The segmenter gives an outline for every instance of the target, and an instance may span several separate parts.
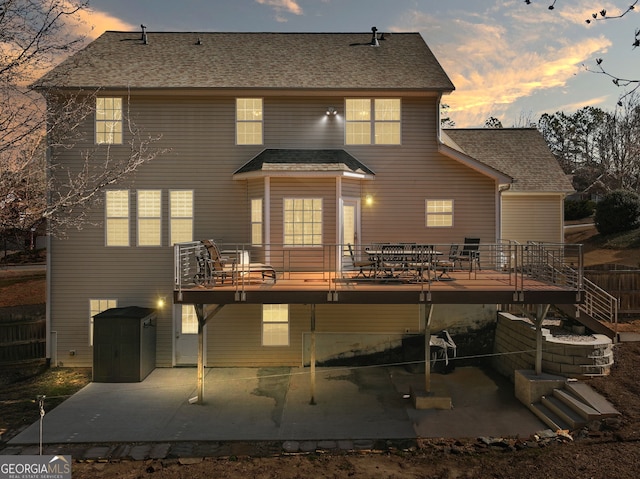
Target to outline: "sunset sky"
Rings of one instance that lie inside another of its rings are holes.
[[[450,115],[458,127],[482,126],[486,118],[493,116],[501,120],[505,127],[521,123],[523,118],[537,120],[541,114],[562,111],[569,113],[589,104],[611,111],[624,90],[616,87],[608,77],[586,71],[584,66],[596,70],[596,58],[604,58],[603,67],[618,77],[640,80],[640,49],[633,49],[634,31],[640,27],[640,6],[622,18],[586,23],[591,14],[605,8],[610,16],[625,10],[634,0],[557,0],[553,11],[548,9],[553,0],[531,0],[530,6],[521,0],[181,0],[91,0],[91,14],[84,20],[88,35],[93,38],[107,30],[140,30],[140,24],[145,24],[150,31],[349,32],[369,32],[373,25],[381,32],[420,32],[456,86],[456,91],[443,101],[450,105]]]

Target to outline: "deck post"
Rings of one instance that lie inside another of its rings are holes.
[[[424,318],[424,334],[425,356],[425,389],[427,393],[431,392],[431,382],[430,359],[430,345],[431,327],[431,323],[433,308],[433,304],[422,304],[419,308],[423,308]]]
[[[209,320],[213,318],[225,305],[223,304],[219,305],[205,316],[205,305],[201,304],[193,304],[198,321],[198,353],[197,376],[197,396],[189,400],[189,403],[204,404],[204,328]]]
[[[311,396],[310,401],[310,405],[315,405],[316,375],[316,305],[311,303],[311,326],[310,349],[310,390]]]
[[[536,375],[542,375],[542,360],[543,342],[542,325],[545,318],[549,310],[550,306],[549,304],[537,304],[536,307],[536,315],[535,319],[536,333],[536,354],[535,371]]]

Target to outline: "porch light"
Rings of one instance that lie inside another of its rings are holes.
[[[333,116],[337,115],[337,111],[335,107],[329,106],[326,110],[326,115],[329,116]]]
[[[373,203],[373,199],[372,195],[369,194],[365,196],[365,203],[367,206],[371,206]]]
[[[158,309],[163,309],[166,303],[166,297],[159,297],[156,304]]]

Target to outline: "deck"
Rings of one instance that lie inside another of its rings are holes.
[[[198,267],[195,258],[202,253],[201,243],[176,244],[174,302],[190,304],[277,303],[300,304],[576,304],[585,301],[582,283],[582,253],[580,245],[530,245],[502,244],[482,245],[480,252],[481,262],[476,266],[468,264],[448,269],[445,277],[441,278],[437,260],[420,275],[408,271],[397,271],[392,275],[375,275],[364,277],[343,258],[344,245],[324,246],[317,262],[311,266],[309,252],[279,250],[270,246],[270,262],[277,271],[277,280],[263,279],[259,273],[241,273],[232,278],[194,281]],[[250,247],[234,245],[239,259]],[[437,250],[448,251],[448,245],[436,245]]]

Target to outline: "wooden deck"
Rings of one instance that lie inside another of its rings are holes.
[[[583,301],[583,293],[575,288],[545,282],[510,273],[492,270],[477,271],[455,271],[450,273],[451,279],[419,282],[398,278],[373,279],[357,278],[347,275],[337,276],[333,273],[310,273],[300,272],[280,274],[276,282],[258,277],[242,278],[234,285],[229,281],[212,285],[183,285],[173,293],[175,303],[200,304],[264,303],[311,304],[333,303],[338,304],[502,304],[575,304]]]

